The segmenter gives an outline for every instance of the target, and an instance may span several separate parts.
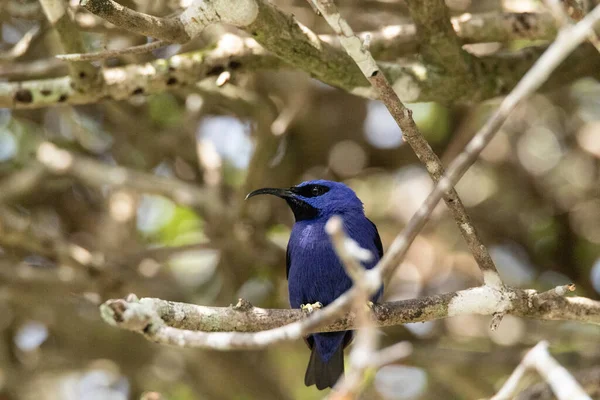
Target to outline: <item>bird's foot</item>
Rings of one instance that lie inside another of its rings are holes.
[[[373,311],[373,310],[375,306],[375,304],[371,301],[369,301],[366,303],[367,311]]]
[[[301,304],[300,309],[301,307],[301,310],[308,314],[309,314],[318,309],[319,309],[323,308],[323,304],[319,302],[316,302],[312,304]]]

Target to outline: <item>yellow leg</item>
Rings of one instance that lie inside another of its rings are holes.
[[[316,302],[312,304],[303,304],[300,306],[301,310],[308,314],[309,314],[318,309],[324,308],[323,307],[322,303],[318,302]]]

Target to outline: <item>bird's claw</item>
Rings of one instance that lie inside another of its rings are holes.
[[[309,304],[301,304],[300,309],[301,307],[301,310],[308,314],[309,314],[318,309],[319,309],[323,308],[323,304],[319,302],[316,302],[312,304],[308,303]]]
[[[375,306],[375,305],[372,301],[368,301],[366,305],[367,307],[367,311],[373,311],[373,310]]]

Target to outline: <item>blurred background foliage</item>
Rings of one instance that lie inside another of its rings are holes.
[[[109,327],[100,320],[97,306],[104,300],[129,294],[226,307],[241,297],[260,307],[288,308],[284,253],[293,219],[284,202],[269,198],[243,203],[246,192],[264,186],[289,186],[314,177],[341,180],[353,187],[364,202],[367,215],[377,224],[385,247],[393,240],[433,186],[383,105],[333,89],[296,71],[234,74],[223,88],[202,85],[124,101],[20,111],[0,110],[0,399],[132,399],[153,390],[170,399],[319,399],[323,394],[302,384],[309,353],[301,341],[254,352],[221,352],[177,349],[155,345],[134,334]],[[575,84],[534,96],[516,110],[457,188],[507,284],[542,290],[574,281],[579,295],[597,299],[600,287],[600,84],[584,78]],[[470,316],[387,328],[381,333],[384,345],[408,339],[415,348],[409,359],[371,374],[367,399],[473,399],[491,396],[519,361],[523,350],[547,338],[557,359],[573,373],[599,366],[598,328],[581,324],[529,321],[507,315],[497,331],[489,331],[489,318]],[[478,284],[481,275],[443,204],[439,206],[387,287],[384,299],[395,300],[457,290]],[[51,57],[62,50],[34,0],[6,0],[0,7],[1,49],[11,48],[34,24],[42,25],[42,32],[22,58],[0,64],[0,79],[13,80],[65,75],[66,66]],[[12,197],[1,193],[15,173],[37,173],[36,151],[41,142],[50,142],[77,155],[110,166],[118,165],[147,175],[171,178],[174,186],[163,196],[109,183],[110,170],[99,169],[94,181],[71,174],[45,174]],[[427,103],[409,105],[421,130],[446,164],[456,156],[497,105],[497,99],[469,106]],[[409,21],[401,0],[358,2],[339,1],[343,12],[358,31]],[[94,27],[84,33],[91,48],[120,48],[140,44],[140,38],[91,19]],[[201,47],[230,28],[216,27],[186,45],[172,45],[146,55],[129,55],[105,61],[107,66],[142,62]],[[454,14],[497,10],[536,11],[539,2],[446,1]],[[178,181],[184,181],[218,194],[219,207],[199,210],[177,202]],[[128,0],[122,3],[152,15],[168,15],[180,9],[185,1]],[[320,33],[326,30],[302,0],[277,0],[277,4]],[[535,43],[487,44],[492,48],[521,48]]]

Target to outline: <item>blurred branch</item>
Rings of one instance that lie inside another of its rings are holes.
[[[218,244],[211,242],[205,243],[198,243],[176,246],[167,246],[148,248],[131,255],[128,260],[131,264],[138,264],[145,259],[151,259],[161,263],[167,261],[168,259],[181,253],[209,249],[214,249],[218,248]]]
[[[36,187],[48,174],[45,168],[41,165],[37,164],[33,164],[12,173],[0,181],[0,203],[7,203],[23,195],[31,192],[36,189]]]
[[[522,13],[499,13],[465,14],[451,18],[452,25],[458,36],[464,44],[499,42],[507,42],[515,40],[552,40],[556,36],[557,28],[550,13],[532,13],[524,12]]]
[[[371,356],[370,363],[374,368],[380,368],[387,365],[395,363],[411,355],[413,351],[413,347],[411,343],[407,341],[402,341],[382,349],[377,352]]]
[[[169,301],[153,298],[137,299],[134,295],[124,299],[107,300],[101,307],[101,313],[104,320],[111,325],[144,334],[149,340],[186,347],[198,347],[225,350],[258,348],[286,340],[294,340],[310,333],[349,330],[361,327],[353,313],[347,314],[349,303],[356,294],[356,290],[352,289],[332,304],[308,316],[300,309],[264,309],[256,307],[242,299],[233,307],[210,307]],[[380,327],[427,321],[462,315],[492,315],[499,312],[527,318],[543,320],[568,320],[600,325],[600,302],[581,297],[562,297],[552,298],[536,306],[536,298],[542,294],[535,291],[511,288],[501,291],[485,285],[456,292],[374,305],[372,312],[375,325]]]
[[[593,367],[593,368],[581,370],[573,373],[574,376],[588,394],[593,398],[597,398],[600,394],[600,367]],[[543,382],[534,385],[524,390],[514,397],[515,400],[555,400],[556,398],[549,383]]]
[[[549,13],[498,13],[466,14],[451,18],[452,27],[462,44],[468,44],[498,42],[508,42],[516,40],[551,40],[556,36],[557,30],[553,16]],[[379,60],[394,60],[401,56],[418,53],[417,29],[414,24],[406,24],[402,25],[390,25],[374,31],[360,32],[356,34],[363,42],[369,37],[369,51]],[[318,37],[323,41],[339,48],[340,45],[336,35],[329,35],[323,34]]]
[[[48,172],[57,175],[69,175],[79,180],[84,184],[96,187],[102,187],[106,185],[117,187],[127,187],[145,193],[151,193],[161,195],[172,199],[177,203],[189,206],[197,207],[212,215],[222,215],[220,202],[213,192],[171,177],[162,177],[147,173],[136,171],[120,166],[110,165],[66,151],[48,142],[44,142],[38,147],[37,154],[38,161],[47,168]]]
[[[33,19],[44,19],[41,15],[40,5],[38,1],[32,2],[24,2],[16,0],[6,0],[0,3],[0,10],[5,12],[14,18]]]
[[[449,10],[443,0],[407,0],[408,9],[416,27],[419,52],[422,56],[425,63],[430,64],[445,71],[448,79],[453,81],[453,85],[458,92],[472,92],[475,83],[472,78],[473,74],[472,56],[462,49],[462,44],[451,23]]]
[[[67,11],[66,4],[63,0],[39,0],[42,8],[48,20],[57,32],[64,51],[71,53],[80,53],[85,52],[85,45],[76,25]],[[77,91],[90,91],[94,90],[102,84],[102,76],[98,68],[88,62],[73,62],[69,64],[70,74]]]
[[[124,55],[139,54],[147,53],[168,45],[168,43],[161,40],[156,41],[137,46],[133,46],[128,48],[115,50],[107,50],[91,53],[77,53],[57,55],[55,57],[61,60],[70,61],[94,61],[117,57]]]
[[[535,369],[551,387],[558,400],[591,400],[591,397],[587,395],[571,374],[554,359],[550,354],[548,350],[548,342],[542,340],[526,354],[522,361],[497,394],[490,399],[493,400],[506,400],[514,398],[518,391],[518,386],[528,369]]]
[[[464,74],[468,72],[469,68],[465,62],[466,58],[456,33],[450,21],[450,13],[446,5],[443,0],[426,0],[422,1],[414,0],[407,0],[408,8],[412,19],[416,25],[417,39],[420,45],[420,52],[427,61],[432,63],[437,64],[441,67],[451,68],[455,71],[460,71]]]
[[[168,399],[158,392],[144,392],[140,398],[140,400],[166,400]]]
[[[0,52],[0,61],[11,61],[25,54],[29,48],[33,40],[38,34],[40,31],[40,26],[35,26],[22,36],[22,38],[13,46],[9,50]]]
[[[86,92],[78,92],[71,87],[72,80],[68,77],[17,82],[0,82],[0,108],[36,108],[62,104],[86,104],[93,103],[106,99],[120,100],[130,98],[135,95],[157,93],[170,89],[194,85],[201,79],[220,74],[223,70],[244,68],[248,70],[279,67],[281,62],[274,57],[265,54],[264,50],[251,39],[243,39],[233,35],[224,35],[213,49],[173,56],[167,60],[158,59],[150,63],[113,68],[103,69],[104,83],[99,89]]]
[[[41,221],[33,216],[20,214],[8,207],[0,206],[0,245],[10,248],[16,248],[51,258],[60,262],[75,262],[75,265],[86,267],[92,269],[101,269],[105,263],[104,255],[97,252],[92,252],[72,242],[61,232],[60,228],[53,224]]]
[[[21,79],[31,80],[37,77],[45,77],[54,74],[63,74],[68,72],[65,63],[55,58],[46,58],[46,59],[18,62],[12,61],[9,63],[0,63],[0,78],[10,78],[14,80]],[[2,89],[0,86],[0,93]]]
[[[438,182],[444,171],[443,166],[437,156],[419,130],[412,117],[412,112],[406,108],[386,78],[380,71],[373,57],[343,18],[332,1],[311,0],[340,38],[340,41],[349,55],[354,60],[377,93],[379,98],[383,102],[401,130],[404,138],[410,145],[421,162],[425,166],[433,181]],[[451,211],[460,231],[483,274],[484,283],[497,287],[502,285],[500,277],[486,247],[481,241],[458,195],[450,186],[444,196],[445,203]],[[444,9],[439,13],[447,16],[445,5],[441,4]],[[423,11],[420,7],[412,5],[416,8],[415,14]],[[431,40],[428,36],[434,33],[424,34],[424,40]],[[420,21],[416,26],[420,26],[425,21]],[[448,19],[448,29],[452,30]],[[438,56],[435,61],[442,61]]]

